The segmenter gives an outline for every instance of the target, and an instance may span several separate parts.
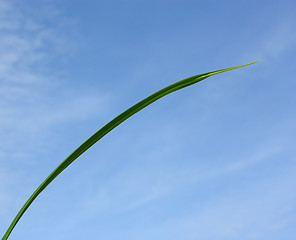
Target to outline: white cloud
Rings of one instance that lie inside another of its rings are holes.
[[[99,111],[105,96],[88,94],[84,92],[77,93],[71,89],[71,81],[61,78],[64,74],[54,69],[54,63],[49,70],[48,65],[52,60],[63,58],[68,48],[72,48],[71,43],[67,43],[67,38],[60,20],[55,12],[50,12],[48,16],[40,15],[40,9],[36,10],[25,11],[13,1],[0,1],[0,120],[0,205],[8,210],[13,205],[14,210],[20,208],[12,199],[21,199],[18,196],[28,190],[25,184],[33,179],[26,175],[26,168],[20,170],[27,164],[32,164],[29,160],[40,148],[39,143],[55,127],[76,120],[82,120]],[[48,21],[43,22],[41,17],[47,17]],[[0,215],[6,212],[1,208]],[[14,187],[10,186],[15,183]]]
[[[288,19],[284,21],[275,26],[273,32],[269,33],[269,36],[266,37],[266,41],[264,44],[263,48],[271,57],[276,58],[287,51],[292,48],[295,48],[296,44],[296,33],[294,30],[294,20],[290,21],[290,19]]]
[[[272,239],[277,239],[276,234],[285,236],[289,235],[289,227],[293,225],[295,221],[293,214],[295,210],[295,200],[296,194],[293,190],[294,184],[295,168],[293,169],[285,169],[285,171],[277,176],[272,176],[262,179],[258,182],[249,180],[248,187],[235,194],[216,194],[212,197],[205,197],[202,199],[197,199],[195,204],[190,212],[186,212],[182,217],[178,216],[166,218],[158,225],[152,224],[144,228],[135,230],[132,239],[137,239],[143,235],[142,239],[153,239],[157,238],[168,239],[186,239],[190,240],[199,239],[209,239],[213,240],[224,239]]]
[[[296,48],[296,34],[294,24],[295,20],[295,16],[286,16],[276,23],[272,28],[268,30],[264,29],[261,36],[258,37],[258,41],[253,45],[251,50],[246,54],[245,58],[247,59],[254,58],[255,55],[260,59],[266,61],[270,60],[274,61],[276,59],[280,58],[283,54],[287,53],[292,50]]]
[[[46,66],[54,59],[59,59],[63,58],[67,49],[71,48],[71,41],[67,42],[67,38],[63,26],[63,22],[54,10],[46,12],[41,16],[42,8],[35,11],[31,9],[24,10],[12,1],[0,1],[1,20],[0,31],[1,36],[0,41],[0,140],[5,143],[0,150],[1,154],[7,153],[6,156],[12,156],[12,151],[18,151],[18,147],[19,139],[26,135],[26,143],[35,142],[53,126],[73,120],[80,120],[99,110],[100,104],[103,99],[101,95],[92,95],[84,93],[71,92],[71,83],[66,79],[62,78],[62,74],[57,70],[53,68],[50,69]],[[49,24],[42,23],[43,18],[47,18]]]

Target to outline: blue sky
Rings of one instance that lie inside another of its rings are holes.
[[[259,60],[263,61],[251,66],[211,77],[200,83],[170,95],[153,104],[118,127],[77,160],[40,195],[25,214],[11,235],[9,239],[41,239],[45,240],[78,239],[106,239],[219,240],[249,239],[272,240],[291,240],[296,238],[296,151],[295,147],[296,129],[295,63],[296,59],[295,1],[240,0],[210,1],[138,1],[126,0],[119,1],[45,0],[9,1],[1,0],[0,5],[0,232],[2,236],[15,215],[34,190],[58,164],[93,133],[124,110],[148,95],[171,83],[193,75]]]

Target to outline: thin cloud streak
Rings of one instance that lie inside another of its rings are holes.
[[[62,77],[63,73],[58,70],[48,68],[48,63],[55,58],[63,58],[63,52],[59,48],[67,49],[70,44],[60,45],[68,42],[64,35],[60,33],[63,29],[56,25],[52,27],[45,25],[37,14],[32,16],[18,7],[14,1],[0,1],[0,8],[0,123],[0,196],[1,216],[12,215],[20,207],[19,203],[30,191],[33,178],[27,175],[25,166],[32,166],[33,162],[28,159],[34,159],[33,154],[38,154],[38,150],[44,150],[40,146],[45,138],[50,134],[55,127],[70,122],[83,120],[101,111],[101,106],[106,97],[102,95],[87,94],[83,91],[78,93],[71,88],[71,81]],[[0,224],[2,234],[4,225],[8,224],[9,219],[3,217]],[[53,18],[49,20],[53,22],[60,20]]]

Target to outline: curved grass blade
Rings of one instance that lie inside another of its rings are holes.
[[[195,75],[191,77],[181,80],[162,89],[147,97],[134,105],[116,117],[100,129],[84,142],[59,165],[41,184],[34,192],[23,206],[14,219],[1,240],[6,240],[22,216],[28,208],[36,198],[53,180],[75,160],[93,145],[102,138],[108,133],[112,130],[130,117],[157,100],[173,92],[194,84],[203,80],[213,75],[225,72],[259,62],[259,61],[254,62],[234,67],[223,69],[201,74]]]

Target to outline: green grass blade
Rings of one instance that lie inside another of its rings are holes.
[[[61,163],[40,185],[34,192],[23,206],[14,219],[10,225],[2,239],[2,240],[6,240],[8,238],[15,226],[28,208],[36,198],[53,180],[75,160],[98,141],[102,138],[108,133],[112,130],[130,117],[157,100],[171,93],[196,83],[201,81],[213,75],[221,73],[246,66],[252,64],[259,62],[258,61],[234,67],[223,69],[210,72],[196,75],[182,80],[168,86],[158,91],[142,100],[131,107],[116,117],[100,129],[95,133],[88,139],[83,143]]]

